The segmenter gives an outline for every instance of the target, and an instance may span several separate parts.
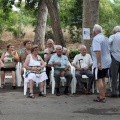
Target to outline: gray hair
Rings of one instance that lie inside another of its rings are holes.
[[[120,32],[120,26],[115,26],[113,30],[114,33]]]
[[[102,32],[102,27],[100,25],[96,24],[95,24],[93,28],[93,33],[94,31],[100,33]]]
[[[60,45],[56,45],[56,48],[54,49],[61,48],[62,50],[62,46]]]
[[[87,47],[83,44],[80,45],[80,51],[82,48],[86,48]]]

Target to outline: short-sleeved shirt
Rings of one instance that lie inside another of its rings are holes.
[[[49,52],[49,48],[46,48],[44,51],[44,58],[48,56],[47,55]],[[56,49],[57,45],[54,45],[54,48],[52,52],[51,51],[51,55],[52,57],[55,53],[56,55]],[[65,53],[67,49],[64,47],[62,49],[63,51],[63,55]]]
[[[93,68],[96,68],[97,66],[97,64],[96,51],[100,51],[101,53],[101,65],[103,69],[111,67],[110,66],[111,62],[111,58],[109,49],[109,45],[108,38],[106,37],[101,33],[97,34],[93,39],[92,46],[91,45],[91,50],[93,61]]]
[[[115,34],[110,36],[109,38],[110,50],[112,55],[115,59],[116,60],[120,62],[120,32],[118,32]]]
[[[69,65],[68,57],[64,55],[60,55],[62,56],[60,57],[56,54],[52,56],[49,61],[48,64],[53,64],[55,62],[60,62],[61,64],[61,66],[54,65],[54,68],[64,68]]]
[[[89,55],[91,54],[87,54],[84,56],[81,54],[79,54],[75,56],[73,62],[75,64],[79,67],[82,68],[87,67],[93,63],[92,60],[91,56]]]
[[[28,54],[26,51],[26,48],[22,48],[20,51],[20,60],[23,64]]]

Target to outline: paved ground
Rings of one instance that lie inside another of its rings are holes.
[[[56,95],[51,95],[51,89],[47,90],[47,97],[45,98],[38,97],[37,93],[38,91],[36,87],[35,90],[35,99],[26,98],[26,96],[23,96],[23,88],[19,88],[15,90],[12,90],[11,84],[7,84],[5,87],[5,89],[0,89],[0,120],[119,120],[120,118],[120,98],[107,98],[107,102],[105,103],[99,103],[93,102],[93,100],[96,96],[95,94],[93,95],[81,95],[77,94],[68,96],[62,95],[58,97],[54,96]]]

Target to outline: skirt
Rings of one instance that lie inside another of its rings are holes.
[[[25,83],[26,82],[30,82],[28,81],[32,80],[37,83],[39,83],[44,81],[49,78],[47,77],[46,72],[44,72],[40,74],[30,73],[29,73],[27,77],[24,76]]]

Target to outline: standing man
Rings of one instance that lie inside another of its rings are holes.
[[[47,47],[44,51],[44,59],[46,63],[48,63],[50,59],[56,52],[56,47],[59,45],[54,45],[54,41],[52,39],[48,39],[47,42]],[[50,79],[49,75],[51,70],[51,67],[46,66],[46,73],[48,77],[47,81],[46,79],[47,84],[47,88],[51,87],[50,86]],[[66,48],[64,47],[62,47],[62,53],[68,55],[68,52]]]
[[[109,38],[110,49],[112,58],[111,69],[112,84],[112,95],[111,93],[110,97],[117,97],[118,95],[117,96],[117,91],[118,89],[119,93],[119,97],[120,96],[120,26],[116,26],[115,28],[114,26],[113,32],[113,36],[112,34]],[[118,85],[119,88],[117,89],[117,83],[118,75],[119,73],[119,87]]]
[[[86,94],[90,94],[91,92],[92,85],[93,81],[93,75],[91,70],[92,66],[92,59],[90,55],[90,54],[85,53],[87,52],[87,49],[85,45],[81,45],[80,50],[80,54],[76,55],[73,61],[73,65],[75,68],[76,69],[75,74],[76,78],[78,82],[79,87],[81,92]],[[86,89],[83,82],[82,81],[82,75],[84,75],[88,76],[89,80],[88,84],[88,88]]]
[[[105,78],[111,63],[111,58],[109,50],[109,45],[108,38],[105,37],[102,33],[102,27],[100,25],[96,24],[95,24],[93,29],[94,35],[94,36],[91,48],[92,55],[93,61],[93,69],[95,70],[93,70],[95,77],[97,87],[99,91],[99,96],[95,99],[93,100],[96,102],[105,102],[105,97],[106,87],[106,83]]]
[[[53,65],[54,69],[55,84],[56,90],[56,96],[60,96],[60,77],[65,77],[66,79],[66,87],[64,93],[65,95],[69,95],[69,91],[68,91],[70,83],[71,83],[72,79],[72,75],[69,68],[70,68],[69,61],[68,62],[68,57],[66,55],[62,55],[62,48],[60,45],[56,47],[56,54],[51,57],[49,61],[48,66],[52,67]]]

